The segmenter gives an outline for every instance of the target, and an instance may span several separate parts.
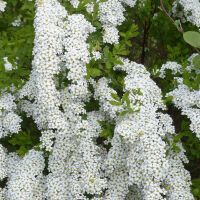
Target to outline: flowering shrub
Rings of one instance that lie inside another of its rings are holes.
[[[200,2],[196,0],[168,0],[164,1],[160,0],[53,0],[0,0],[0,130],[0,199],[5,200],[147,200],[194,200],[200,198],[200,178],[199,174],[200,160],[200,53],[199,15],[200,9]]]

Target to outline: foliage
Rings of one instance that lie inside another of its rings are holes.
[[[159,78],[159,72],[156,76],[153,72],[160,69],[163,63],[169,61],[175,61],[179,63],[183,66],[183,74],[175,74],[183,79],[183,83],[188,86],[191,90],[199,91],[200,81],[200,74],[197,74],[194,70],[190,71],[186,70],[187,64],[187,59],[191,54],[196,52],[192,47],[200,48],[200,33],[196,32],[196,28],[188,22],[181,25],[186,31],[182,36],[161,9],[159,0],[146,0],[143,7],[138,1],[134,9],[127,6],[126,19],[119,27],[119,43],[112,45],[103,43],[103,36],[102,25],[98,17],[99,9],[99,3],[106,0],[94,1],[96,0],[82,0],[76,10],[68,1],[60,1],[70,14],[83,13],[86,18],[97,30],[92,33],[87,41],[91,58],[93,50],[101,52],[101,58],[96,60],[93,57],[87,65],[87,71],[86,80],[93,78],[96,82],[102,77],[107,77],[112,81],[108,85],[118,93],[111,93],[112,100],[109,101],[110,105],[118,107],[122,105],[123,111],[118,112],[118,116],[125,117],[126,115],[140,112],[130,107],[130,91],[123,91],[125,73],[121,71],[116,71],[112,68],[117,65],[123,65],[121,58],[128,58],[137,62],[145,65],[151,74],[151,77],[161,89],[163,97],[164,103],[167,107],[166,112],[173,118],[175,127],[177,134],[173,139],[173,150],[180,153],[180,149],[177,145],[178,142],[182,142],[189,160],[189,164],[185,165],[191,174],[192,180],[192,192],[196,199],[200,199],[200,174],[198,173],[200,168],[200,141],[190,129],[190,120],[185,116],[181,115],[180,111],[172,105],[173,96],[164,96],[178,85],[174,79],[175,75],[170,70],[166,70],[166,75],[164,79]],[[28,79],[32,67],[34,31],[33,24],[35,13],[33,1],[21,0],[7,0],[6,12],[0,12],[0,89],[15,92],[12,88],[13,84],[17,89],[21,88]],[[23,122],[21,125],[23,129],[18,133],[1,139],[0,143],[7,148],[8,152],[17,152],[21,157],[25,156],[30,149],[34,148],[40,150],[40,138],[41,134],[33,120],[22,114]],[[104,141],[113,137],[115,125],[111,122],[103,121],[98,120],[102,130],[97,140]],[[86,111],[90,111],[99,110],[99,100],[92,97],[85,107]],[[66,87],[70,82],[63,73],[57,75],[59,84],[58,89],[61,89],[61,83]],[[8,57],[8,61],[17,68],[10,71],[6,71],[4,57]],[[200,54],[193,58],[193,63],[196,70],[200,70]],[[93,15],[87,12],[85,6],[89,3],[94,3],[94,8]],[[173,0],[164,0],[165,6],[169,11],[172,7]],[[13,26],[12,23],[16,19],[21,19],[20,26]],[[132,90],[133,95],[143,95],[140,90]],[[94,93],[91,86],[89,92]],[[85,195],[93,198],[89,193]],[[134,106],[138,103],[136,99]],[[66,69],[66,74],[70,73]],[[111,147],[107,145],[107,150]]]

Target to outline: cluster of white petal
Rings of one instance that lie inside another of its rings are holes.
[[[94,97],[95,99],[100,101],[100,111],[104,113],[104,114],[108,116],[112,119],[116,118],[117,113],[118,113],[121,111],[123,111],[123,106],[115,106],[111,105],[109,101],[112,101],[113,99],[111,95],[111,93],[117,94],[117,92],[113,89],[107,86],[109,85],[110,80],[109,80],[104,77],[100,79],[99,79],[98,83],[91,79],[90,82],[93,86],[95,90],[94,95]]]
[[[14,68],[10,62],[8,61],[8,57],[4,57],[3,59],[5,63],[4,65],[5,69],[5,71],[10,71]]]
[[[99,124],[97,120],[104,120],[98,112],[92,112],[87,114],[87,120],[83,120],[78,116],[74,115],[74,118],[69,118],[70,130],[66,130],[62,132],[56,133],[56,140],[52,150],[52,153],[49,159],[49,169],[50,173],[47,178],[47,187],[48,185],[47,195],[48,199],[54,199],[59,197],[59,199],[87,199],[84,195],[85,193],[92,194],[101,194],[103,189],[106,187],[106,178],[101,177],[100,170],[101,165],[100,148],[94,143],[93,139],[97,138],[101,130],[101,126]]]
[[[84,15],[80,14],[73,14],[75,15],[68,16],[64,26],[65,34],[65,38],[63,42],[65,48],[65,52],[63,56],[62,57],[62,61],[65,62],[65,69],[68,69],[69,71],[67,75],[68,80],[71,80],[72,82],[69,87],[71,94],[75,98],[79,97],[86,98],[84,97],[88,94],[87,87],[87,83],[84,77],[87,75],[86,70],[86,64],[88,64],[91,58],[90,57],[89,48],[89,44],[86,43],[87,37],[88,39],[89,34],[95,31],[95,28],[85,19]]]
[[[119,0],[110,0],[103,2],[99,3],[99,19],[102,24],[104,29],[104,33],[103,40],[105,43],[111,43],[109,44],[118,43],[119,37],[117,27],[119,25],[125,20],[124,14],[123,14],[125,10],[122,4]]]
[[[74,8],[78,8],[79,4],[79,0],[70,0],[70,2]]]
[[[7,174],[6,169],[6,163],[7,157],[5,148],[1,145],[0,146],[0,180],[1,180],[6,177]]]
[[[21,117],[16,114],[15,111],[17,108],[17,106],[15,102],[14,103],[15,98],[14,96],[8,93],[5,93],[3,92],[0,98],[0,138],[19,132],[21,128],[21,126],[20,124],[22,121]]]
[[[98,51],[93,50],[92,53],[93,57],[95,61],[101,59],[101,55],[102,56],[100,52]]]
[[[44,192],[45,188],[44,179],[42,172],[43,171],[45,166],[43,157],[42,152],[37,151],[33,150],[30,150],[27,155],[25,155],[21,160],[16,154],[12,154],[12,155],[8,157],[8,163],[7,161],[8,169],[8,181],[5,193],[5,199],[8,200],[28,200],[26,199],[35,200],[43,200],[44,198]]]
[[[16,27],[19,27],[21,23],[21,19],[19,18],[18,18],[14,20],[11,24]]]
[[[49,159],[48,169],[50,173],[48,174],[46,183],[47,189],[45,195],[47,199],[88,199],[83,195],[86,193],[100,195],[106,186],[106,181],[100,173],[101,160],[100,155],[101,150],[94,142],[96,137],[98,137],[101,128],[97,121],[103,118],[97,113],[87,113],[87,120],[82,120],[81,114],[86,114],[84,101],[89,100],[89,93],[87,87],[87,83],[84,77],[86,74],[86,65],[90,60],[89,46],[86,42],[88,35],[96,30],[85,19],[82,14],[67,15],[62,6],[57,1],[53,0],[51,1],[36,1],[36,8],[35,29],[36,33],[35,40],[33,67],[33,71],[30,77],[30,80],[19,93],[20,99],[27,95],[30,100],[23,100],[21,104],[21,109],[27,112],[28,115],[33,117],[39,128],[43,129],[41,139],[41,147],[51,152]],[[54,75],[59,73],[60,67],[62,71],[69,70],[67,77],[71,82],[69,85],[60,91],[57,90]],[[59,108],[61,105],[63,109],[63,113]],[[64,17],[67,17],[65,22]]]
[[[92,79],[86,80],[87,65],[91,59],[87,41],[89,34],[94,32],[95,28],[88,22],[82,14],[76,14],[68,15],[63,6],[56,0],[36,0],[36,14],[34,22],[35,31],[33,68],[30,79],[17,94],[21,111],[25,111],[28,117],[32,117],[43,135],[40,138],[41,143],[40,147],[48,153],[48,175],[44,176],[45,162],[42,151],[31,150],[22,158],[15,153],[5,154],[4,148],[0,146],[0,179],[8,177],[6,189],[0,189],[0,197],[10,200],[65,200],[86,200],[91,199],[88,195],[92,195],[94,200],[140,200],[156,200],[173,199],[193,199],[189,189],[191,182],[189,173],[184,169],[183,162],[187,162],[182,145],[178,144],[182,152],[177,153],[173,151],[165,141],[166,138],[172,137],[175,132],[170,116],[161,112],[165,107],[162,100],[162,93],[154,81],[150,78],[150,74],[143,65],[131,62],[127,59],[120,59],[124,64],[115,66],[113,70],[123,70],[127,74],[124,80],[124,93],[128,94],[129,102],[125,101],[118,106],[110,103],[113,99],[113,94],[117,95],[116,91],[109,86],[110,81],[104,77],[96,81]],[[134,7],[135,0],[110,0],[99,3],[99,19],[103,26],[105,43],[117,43],[119,38],[117,27],[125,20],[123,3]],[[0,100],[0,104],[2,119],[1,133],[2,137],[8,134],[5,130],[12,133],[16,132],[20,120],[16,123],[18,116],[13,116],[16,105],[12,96],[6,93]],[[102,140],[100,145],[97,141],[103,128],[98,121],[105,121],[115,125],[112,139]],[[92,95],[99,103],[99,110],[87,112],[85,107]],[[174,63],[169,63],[162,67],[162,76],[165,76],[165,69],[171,69],[173,73],[179,72],[179,66]],[[58,91],[58,80],[55,76],[61,74],[70,81],[67,86],[62,83]],[[93,50],[92,55],[95,60],[100,59],[101,53]],[[123,116],[119,114],[126,111],[128,105],[133,112],[128,112]],[[74,7],[78,7],[79,1],[70,1]],[[89,91],[88,83],[93,86],[94,94]],[[193,114],[188,114],[195,122]],[[112,145],[108,150],[105,145]],[[178,104],[182,101],[177,99]],[[165,154],[168,149],[168,156]],[[172,178],[176,177],[177,182]]]
[[[187,116],[191,121],[190,128],[192,132],[196,133],[197,137],[200,138],[200,91],[192,90],[186,86],[187,85],[183,84],[183,80],[181,81],[180,79],[182,78],[179,78],[180,84],[172,91],[167,94],[167,96],[172,96],[173,98],[173,102],[175,105],[176,106],[182,110],[182,114]]]
[[[182,110],[182,114],[187,116],[190,120],[191,121],[190,128],[192,132],[196,133],[197,137],[200,138],[200,91],[189,88],[188,86],[183,83],[183,78],[179,77],[177,77],[173,78],[177,81],[177,85],[174,90],[170,91],[166,96],[172,96],[174,100],[172,100],[176,107]],[[190,58],[189,56],[188,62],[191,64],[186,67],[186,68],[190,73],[193,69],[197,75],[200,73],[198,69],[195,69],[195,68],[192,62],[193,58],[198,54],[193,54]],[[178,64],[173,62],[173,65],[171,65],[170,64],[170,69],[175,72],[172,74],[176,74],[176,72],[182,72],[182,66]],[[167,64],[161,67],[161,75],[160,77],[164,78],[165,70],[165,69],[169,69],[169,67],[166,67]]]
[[[63,117],[61,112],[59,109],[60,104],[59,99],[59,93],[56,89],[56,87],[54,79],[54,75],[59,73],[60,68],[59,64],[61,61],[58,55],[62,53],[62,47],[63,49],[62,41],[64,37],[65,31],[61,28],[63,25],[63,18],[65,18],[67,14],[66,10],[55,0],[46,1],[48,0],[41,1],[39,0],[35,2],[37,9],[34,22],[35,32],[35,36],[33,53],[34,57],[33,63],[33,70],[31,74],[30,79],[25,85],[19,93],[19,97],[22,98],[25,96],[28,96],[30,101],[21,101],[21,108],[25,111],[32,115],[39,128],[63,128],[67,126],[67,124]]]
[[[166,74],[165,70],[167,69],[170,69],[174,75],[178,73],[182,73],[182,66],[179,64],[175,62],[168,62],[165,64],[163,64],[160,70],[160,74],[159,77],[161,78],[165,78],[165,72]]]
[[[188,171],[184,169],[184,164],[182,163],[188,163],[188,160],[184,153],[185,153],[185,150],[183,148],[181,143],[180,143],[175,144],[179,147],[180,151],[181,152],[178,152],[170,151],[168,147],[169,153],[167,157],[167,158],[169,165],[168,173],[164,183],[167,191],[166,195],[167,199],[178,199],[183,200],[187,199],[190,200],[194,200],[194,198],[190,191],[191,183],[191,179],[190,175]],[[168,137],[169,141],[171,142],[173,141],[172,138]]]
[[[7,2],[6,2],[2,0],[0,0],[0,12],[4,12],[5,10],[5,9]]]
[[[176,10],[177,4],[179,4],[183,7],[184,15],[184,16],[183,15],[183,13],[179,13],[178,17],[180,17],[184,19],[181,21],[185,22],[185,20],[184,18],[185,15],[186,19],[186,20],[192,23],[198,27],[199,29],[200,25],[200,4],[199,0],[177,0],[173,3],[173,7],[172,11],[176,16]]]
[[[124,65],[117,65],[114,69],[121,69],[127,72],[124,83],[125,85],[124,92],[129,92],[130,105],[133,110],[141,109],[137,112],[128,114],[122,117],[117,114],[124,110],[124,105],[117,106],[109,105],[109,101],[113,100],[110,93],[117,93],[108,85],[109,81],[105,78],[102,78],[97,82],[90,80],[95,90],[95,98],[99,100],[100,104],[100,110],[106,114],[110,119],[114,120],[116,125],[111,143],[112,147],[109,151],[103,167],[106,172],[106,176],[109,177],[108,182],[108,187],[105,194],[105,199],[125,199],[125,197],[135,199],[142,199],[149,200],[164,199],[163,196],[167,194],[167,189],[162,185],[169,182],[167,178],[170,169],[170,164],[166,156],[167,145],[163,140],[168,135],[176,134],[174,128],[172,125],[172,120],[169,115],[157,111],[160,108],[164,109],[165,107],[162,102],[162,98],[161,91],[151,79],[150,74],[143,65],[142,65],[122,59]],[[135,195],[129,192],[130,187],[138,191]],[[136,94],[135,90],[140,90],[142,94]],[[170,195],[175,195],[175,191],[171,191]],[[177,177],[183,176],[180,171]],[[188,195],[192,196],[188,187]],[[181,179],[183,185],[185,185],[184,179]],[[181,198],[180,192],[177,199]],[[185,186],[179,190],[184,190]],[[188,185],[190,184],[190,178],[189,180]]]

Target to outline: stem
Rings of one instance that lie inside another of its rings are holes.
[[[145,49],[146,45],[148,46],[148,38],[150,27],[151,29],[152,22],[151,18],[152,17],[153,17],[156,12],[157,8],[155,4],[155,8],[151,10],[151,16],[150,18],[149,16],[149,19],[147,23],[145,19],[144,30],[143,40],[142,47],[142,52],[141,59],[141,63],[144,64],[146,55]],[[152,6],[152,1],[151,4],[151,9],[153,5]]]
[[[176,27],[178,31],[182,34],[184,34],[184,31],[182,27],[177,26],[175,21],[174,20],[169,14],[166,9],[165,10],[164,4],[162,0],[160,0],[160,2],[162,10],[170,20]],[[196,48],[192,46],[197,52],[199,55],[200,53],[200,51]]]
[[[102,67],[104,66],[99,66],[99,70],[100,69],[104,72],[110,77],[113,82],[121,88],[123,86],[121,85],[120,85],[116,79],[108,72]]]

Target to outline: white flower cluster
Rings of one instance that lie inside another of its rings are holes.
[[[182,75],[182,66],[179,64],[175,62],[168,62],[165,64],[163,64],[160,70],[160,74],[159,77],[161,78],[165,78],[165,72],[166,74],[165,70],[167,69],[170,69],[174,75],[178,73],[181,73]]]
[[[127,114],[123,117],[118,117],[117,113],[119,113],[124,110],[124,105],[114,106],[108,103],[112,100],[111,93],[117,94],[114,90],[108,86],[109,81],[102,77],[96,84],[94,81],[90,80],[95,90],[95,98],[100,101],[100,111],[106,114],[108,118],[115,121],[116,124],[114,132],[114,136],[111,141],[112,148],[109,151],[103,167],[109,180],[108,183],[108,187],[105,194],[105,199],[125,199],[126,197],[130,199],[143,199],[148,200],[165,199],[161,196],[168,194],[166,188],[162,185],[166,183],[170,184],[167,176],[171,169],[170,164],[166,156],[166,152],[167,144],[162,140],[168,136],[175,133],[174,127],[172,125],[172,120],[169,115],[158,112],[158,108],[165,108],[162,102],[161,90],[156,85],[150,78],[150,73],[146,71],[145,67],[142,65],[122,59],[124,66],[119,65],[114,68],[117,69],[122,69],[127,72],[124,83],[125,85],[124,92],[129,92],[130,105],[133,110],[141,110],[138,112]],[[189,187],[191,183],[189,178],[186,184],[184,179],[181,179],[183,187],[177,195],[177,199],[181,199],[182,195],[181,191],[191,197],[191,195]],[[136,195],[129,192],[129,186],[138,191]],[[182,162],[178,160],[178,156],[177,160],[173,160],[173,163],[179,162],[181,166],[181,170],[184,170]],[[182,171],[177,171],[177,177],[183,176]],[[174,196],[177,191],[171,190],[170,195]],[[139,90],[141,94],[134,92]]]
[[[100,79],[99,80],[97,83],[93,80],[91,79],[90,81],[92,84],[95,90],[94,97],[95,99],[100,101],[100,111],[111,118],[111,119],[115,119],[117,115],[120,111],[123,111],[123,106],[115,106],[111,105],[109,101],[112,101],[113,99],[111,95],[111,93],[117,94],[115,90],[109,87],[108,86],[108,85],[110,81],[104,77]]]
[[[20,26],[21,20],[22,19],[18,18],[14,20],[11,24],[16,27]]]
[[[6,151],[4,147],[0,144],[0,181],[4,178],[5,178],[7,174],[6,169],[6,159],[7,161]],[[1,187],[0,190],[1,192]],[[0,196],[1,198],[1,194]]]
[[[48,175],[44,176],[45,162],[42,151],[31,150],[22,158],[15,153],[7,153],[0,144],[0,179],[7,177],[8,181],[4,189],[0,188],[0,196],[6,200],[89,200],[92,194],[94,200],[154,200],[175,199],[180,200],[189,199],[193,200],[190,190],[191,181],[189,173],[184,169],[183,162],[187,162],[182,145],[178,144],[181,152],[177,153],[165,142],[166,138],[171,141],[175,132],[171,118],[168,114],[163,114],[161,110],[165,109],[162,99],[162,93],[154,81],[150,78],[150,74],[143,65],[131,62],[127,59],[120,59],[124,64],[115,66],[113,70],[123,70],[127,74],[124,80],[124,93],[129,98],[117,105],[112,105],[113,95],[117,97],[117,92],[109,86],[110,81],[104,77],[96,81],[92,79],[86,80],[87,65],[91,59],[87,41],[89,34],[94,32],[95,28],[88,22],[82,14],[69,15],[62,5],[56,0],[36,0],[36,14],[34,22],[35,36],[33,53],[34,59],[32,63],[33,67],[29,80],[17,94],[21,111],[25,111],[28,117],[32,117],[40,130],[42,135],[40,139],[41,143],[40,147],[48,152]],[[119,38],[117,27],[125,20],[123,3],[134,7],[135,0],[110,0],[99,3],[99,18],[105,32],[104,37],[104,43],[117,43]],[[12,95],[6,93],[0,99],[1,117],[2,121],[0,138],[19,130],[17,125],[21,122],[17,115],[13,116],[16,105]],[[97,141],[104,128],[99,122],[105,121],[114,125],[113,137],[99,142]],[[85,107],[93,95],[88,88],[89,83],[93,86],[94,94],[93,98],[99,102],[99,110],[87,112]],[[179,68],[173,63],[169,63],[161,69],[164,77],[164,70],[171,68],[174,74]],[[69,81],[68,85],[60,84],[56,76],[61,74]],[[101,53],[93,50],[92,55],[95,60],[100,59]],[[78,1],[71,1],[74,7],[78,7]],[[104,145],[112,145],[108,150]],[[176,177],[177,181],[172,178]]]
[[[100,21],[103,25],[104,30],[104,34],[103,39],[104,43],[108,43],[112,44],[114,43],[118,43],[119,37],[117,27],[119,25],[125,20],[125,18],[123,14],[125,10],[121,3],[117,0],[110,0],[100,3],[99,4],[99,19]]]
[[[183,7],[184,14],[187,20],[188,21],[192,23],[198,27],[199,29],[200,27],[200,4],[199,0],[177,0],[173,3],[173,7],[172,11],[175,15],[176,14],[176,10],[177,4],[179,4]],[[181,21],[185,22],[185,21],[183,14],[183,13],[179,13],[178,17],[180,17],[184,20]]]
[[[4,57],[3,59],[5,63],[4,65],[5,69],[5,71],[11,71],[12,69],[16,69],[17,67],[17,66],[15,67],[8,61],[8,57]]]
[[[17,108],[17,106],[15,102],[14,103],[15,98],[14,96],[8,93],[3,93],[0,98],[0,138],[7,136],[11,134],[17,133],[20,131],[21,127],[20,122],[21,124],[22,120],[15,112],[15,111]]]
[[[2,0],[0,0],[0,11],[3,12],[5,11],[5,9],[7,2],[6,2]]]
[[[179,84],[177,88],[167,94],[167,96],[172,96],[173,98],[173,102],[175,105],[176,106],[182,110],[182,114],[187,116],[191,121],[191,123],[190,128],[192,132],[196,133],[197,136],[200,140],[200,91],[192,90],[186,86],[181,78],[179,78],[180,83]],[[196,108],[194,107],[195,105],[196,107]]]
[[[98,51],[93,50],[92,53],[93,57],[95,61],[101,59],[101,55],[102,56],[100,52]]]
[[[183,83],[183,78],[179,77],[175,77],[176,83],[177,81],[177,86],[173,91],[169,92],[166,96],[172,96],[173,98],[173,102],[175,106],[182,110],[182,114],[187,116],[191,121],[191,123],[190,128],[192,132],[196,133],[197,137],[200,138],[200,91],[198,90],[193,90]],[[160,77],[164,78],[165,71],[164,70],[169,68],[173,71],[175,75],[177,71],[178,72],[182,73],[182,66],[176,63],[172,62],[172,64],[170,61],[170,64],[163,65],[161,68],[161,73]],[[199,69],[196,69],[192,63],[193,58],[198,54],[193,54],[190,58],[189,56],[188,62],[191,64],[186,67],[186,70],[190,71],[195,70],[195,73],[198,74],[200,73]]]
[[[169,164],[169,168],[167,176],[164,184],[167,191],[166,195],[167,199],[175,199],[186,200],[184,199],[190,200],[194,200],[194,198],[190,191],[191,183],[191,178],[189,172],[184,169],[184,167],[183,163],[188,163],[188,160],[185,155],[184,156],[185,151],[180,143],[175,144],[179,147],[180,151],[181,152],[177,152],[169,151],[169,147],[168,149],[169,155],[168,153],[167,159]],[[172,138],[168,137],[169,141],[172,142],[173,140]]]
[[[62,59],[65,63],[66,61],[65,69],[66,67],[69,71],[67,75],[68,80],[72,80],[72,84],[69,87],[71,94],[75,98],[78,96],[84,98],[88,94],[87,87],[87,83],[84,77],[87,75],[86,70],[86,64],[88,64],[90,60],[89,46],[86,42],[87,38],[88,38],[89,34],[95,31],[95,28],[85,19],[84,15],[78,14],[73,14],[75,15],[68,16],[68,18],[64,27],[65,29],[65,33],[64,46],[66,51]]]
[[[25,155],[21,160],[15,153],[8,157],[7,170],[9,175],[8,176],[8,181],[7,186],[5,192],[5,199],[8,200],[28,200],[26,199],[35,200],[40,200],[44,199],[44,192],[45,188],[44,179],[42,172],[43,171],[45,166],[43,157],[42,152],[37,151],[33,150],[30,150],[27,155]]]
[[[35,31],[35,36],[33,53],[34,57],[33,64],[33,70],[29,81],[25,85],[23,89],[19,93],[19,97],[22,98],[25,96],[29,96],[29,99],[32,100],[35,98],[35,100],[32,104],[28,101],[22,101],[22,109],[32,115],[39,128],[56,128],[67,127],[66,123],[59,108],[60,104],[59,99],[59,93],[56,89],[56,86],[54,82],[54,75],[59,73],[60,68],[59,64],[61,61],[58,55],[62,53],[62,42],[64,35],[64,30],[60,27],[64,25],[62,21],[67,14],[66,10],[55,0],[48,1],[46,0],[43,1],[40,0],[36,1],[37,10],[34,23]]]

